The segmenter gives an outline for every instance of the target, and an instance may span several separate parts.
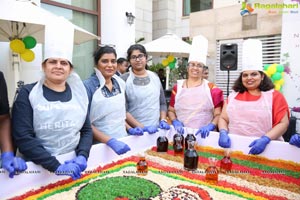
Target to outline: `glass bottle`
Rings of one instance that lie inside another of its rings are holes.
[[[138,161],[136,166],[137,170],[137,175],[142,176],[143,176],[147,175],[148,171],[148,164],[145,158],[144,152],[143,154],[142,152],[139,156],[139,161]]]
[[[232,166],[232,162],[230,158],[230,149],[226,149],[228,148],[224,149],[224,156],[222,160],[221,159],[220,167],[220,171],[224,173],[225,173],[231,170]]]
[[[195,143],[196,139],[197,138],[193,135],[195,134],[190,133],[189,132],[185,138],[185,150],[189,149],[188,148],[188,141],[194,141]]]
[[[189,170],[196,170],[198,167],[198,155],[196,150],[194,149],[195,141],[189,140],[188,139],[187,144],[188,147],[184,154],[184,169]]]
[[[184,139],[183,135],[182,135],[178,133],[176,133],[173,137],[173,143],[174,155],[179,155],[183,154]]]
[[[218,170],[216,166],[216,164],[218,160],[214,157],[210,157],[208,158],[209,162],[209,166],[205,171],[206,175],[205,176],[205,180],[210,183],[215,184],[218,182]]]
[[[167,152],[168,150],[168,138],[165,136],[164,131],[160,131],[160,135],[157,139],[157,152]]]

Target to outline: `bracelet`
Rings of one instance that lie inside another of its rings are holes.
[[[167,122],[167,120],[165,119],[161,119],[161,121],[163,121]]]

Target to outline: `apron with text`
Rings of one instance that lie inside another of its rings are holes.
[[[33,125],[36,137],[40,139],[45,149],[50,152],[50,154],[54,156],[70,152],[77,148],[80,138],[80,131],[86,119],[88,106],[88,99],[85,88],[80,78],[76,73],[72,72],[68,78],[67,81],[70,87],[72,94],[71,100],[67,102],[55,101],[48,101],[43,95],[43,88],[44,78],[41,79],[33,88],[29,95],[29,99],[33,110]]]
[[[199,128],[204,126],[211,122],[213,118],[214,106],[212,100],[210,89],[208,86],[208,80],[203,80],[201,85],[196,87],[188,88],[182,88],[184,80],[178,80],[177,83],[177,93],[175,97],[175,104],[174,106],[177,118],[179,121],[183,122],[184,126],[194,128]]]
[[[108,98],[103,95],[101,90],[105,85],[105,80],[103,76],[99,70],[95,68],[95,71],[100,83],[103,83],[103,86],[98,88],[93,95],[91,105],[90,111],[90,115],[91,123],[100,131],[113,138],[121,138],[127,136],[126,128],[125,123],[126,116],[125,95],[124,88],[125,90],[125,82],[120,78],[116,75],[113,76],[117,81],[122,92],[114,96]]]

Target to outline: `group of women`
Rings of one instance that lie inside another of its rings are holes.
[[[177,82],[173,89],[169,109],[167,106],[163,88],[157,75],[147,69],[147,52],[143,45],[134,44],[127,50],[127,59],[131,66],[130,71],[120,76],[115,75],[117,68],[117,55],[115,49],[110,46],[102,46],[94,53],[95,73],[89,78],[82,82],[74,70],[70,57],[58,52],[46,56],[42,64],[44,75],[37,83],[26,85],[22,88],[13,106],[12,113],[13,135],[17,148],[24,158],[42,166],[46,169],[58,175],[70,175],[74,180],[79,178],[87,166],[87,161],[92,143],[105,143],[118,154],[123,154],[130,151],[130,147],[119,139],[128,135],[140,136],[146,133],[153,134],[160,129],[171,129],[167,119],[171,120],[174,127],[179,133],[184,133],[184,127],[190,127],[198,130],[196,134],[203,138],[209,136],[209,131],[220,130],[219,146],[224,147],[231,147],[231,141],[228,133],[260,137],[249,144],[251,154],[260,154],[271,140],[280,139],[288,125],[289,113],[287,104],[282,94],[274,90],[274,86],[269,78],[256,66],[245,67],[236,81],[233,88],[234,92],[228,97],[227,101],[223,101],[223,92],[212,83],[203,78],[203,71],[204,63],[196,59],[190,58],[187,68],[188,78]],[[76,154],[76,158],[61,163],[54,157],[74,150]],[[292,139],[293,143],[299,147],[300,139]],[[24,166],[15,170],[20,171],[25,170]]]

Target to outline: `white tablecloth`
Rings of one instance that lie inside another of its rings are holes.
[[[31,162],[27,162],[28,168],[25,173],[16,176],[11,180],[4,169],[0,169],[0,199],[4,199],[22,194],[27,191],[40,188],[42,186],[61,180],[69,178],[69,176],[57,176],[49,172],[41,167]],[[131,151],[123,155],[119,156],[105,144],[101,144],[93,145],[88,162],[88,169],[94,169],[99,166],[102,166],[113,161],[132,155],[156,145],[156,140],[159,134],[164,134],[168,137],[169,141],[172,141],[175,132],[174,129],[167,131],[161,130],[160,132],[152,135],[145,133],[144,136],[129,136],[121,139],[131,147]],[[265,150],[261,155],[273,159],[278,159],[289,160],[297,162],[300,162],[300,149],[287,143],[278,141],[271,141]],[[242,136],[234,135],[230,135],[232,145],[231,150],[240,150],[247,154],[250,148],[247,146],[255,139]],[[209,136],[205,139],[201,139],[201,137],[197,137],[197,141],[198,145],[209,146],[220,148],[218,145],[218,141],[219,133],[215,132],[211,132]],[[62,162],[75,156],[74,152],[58,156],[58,159]],[[186,129],[186,132],[194,133],[198,130]]]

